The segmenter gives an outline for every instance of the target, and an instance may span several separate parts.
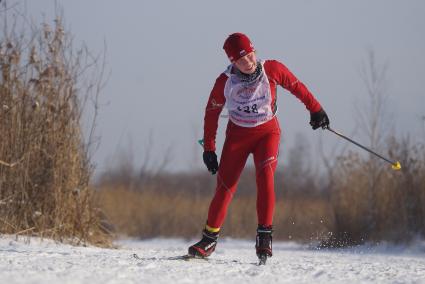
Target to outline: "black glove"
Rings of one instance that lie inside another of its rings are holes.
[[[204,151],[203,155],[203,159],[204,163],[210,172],[214,175],[218,170],[218,165],[217,156],[215,152],[213,151]]]
[[[330,123],[329,120],[329,119],[326,113],[323,109],[320,109],[320,111],[314,113],[310,113],[310,125],[312,126],[313,130],[315,130],[320,127],[324,129],[328,127]]]

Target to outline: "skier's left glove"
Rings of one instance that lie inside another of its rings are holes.
[[[217,156],[215,152],[213,151],[204,151],[203,155],[203,159],[204,163],[210,172],[214,175],[218,170],[218,165]]]
[[[322,128],[324,129],[328,127],[330,123],[327,115],[323,108],[318,111],[319,112],[311,113],[310,114],[310,125],[312,126],[313,130],[315,130],[321,127]]]

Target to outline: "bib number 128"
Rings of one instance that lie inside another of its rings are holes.
[[[236,108],[240,111],[242,111],[246,113],[258,113],[257,104],[253,104],[252,106],[245,106],[243,107],[239,106]]]

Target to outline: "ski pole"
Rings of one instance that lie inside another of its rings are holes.
[[[380,155],[364,146],[347,137],[339,132],[332,129],[328,126],[323,128],[326,129],[337,135],[342,138],[343,138],[352,143],[363,149],[372,154],[391,164],[393,170],[399,170],[401,169],[401,165],[399,161],[394,162]]]

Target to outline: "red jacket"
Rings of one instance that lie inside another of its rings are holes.
[[[314,113],[320,110],[321,106],[304,84],[295,77],[287,67],[278,61],[274,60],[266,60],[264,64],[264,71],[268,78],[270,85],[272,100],[272,104],[275,104],[276,100],[276,94],[277,84],[288,90],[299,99],[301,100],[309,111]],[[219,116],[224,106],[226,100],[224,94],[224,87],[228,78],[223,72],[217,79],[212,90],[205,110],[204,125],[204,151],[215,151],[216,149],[215,142]],[[254,127],[257,128],[263,126],[261,125]]]

